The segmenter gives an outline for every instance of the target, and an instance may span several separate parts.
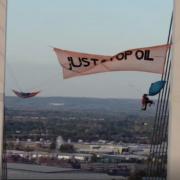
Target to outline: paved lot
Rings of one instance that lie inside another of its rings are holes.
[[[54,180],[52,179],[67,180],[125,180],[125,178],[118,176],[110,176],[106,174],[100,173],[80,172],[82,171],[66,168],[60,168],[44,166],[32,165],[23,164],[19,164],[11,163],[12,164],[8,164],[8,169],[7,173],[8,175],[8,179],[14,179],[18,180],[23,179],[49,179]]]

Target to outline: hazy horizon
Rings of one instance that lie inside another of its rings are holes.
[[[173,2],[170,0],[164,2],[163,0],[152,0],[148,2],[141,0],[134,2],[127,0],[100,1],[93,0],[89,1],[78,0],[74,1],[66,0],[53,0],[53,4],[50,0],[27,1],[9,0],[8,5],[7,54],[6,83],[6,95],[13,95],[11,89],[17,89],[27,92],[35,90],[41,90],[40,96],[46,97],[55,96],[87,97],[108,98],[132,98],[137,99],[141,98],[142,94],[147,93],[149,87],[152,82],[162,79],[160,75],[140,72],[116,72],[102,73],[63,80],[62,69],[59,64],[55,54],[50,46],[79,52],[100,54],[105,55],[112,55],[127,49],[157,45],[166,43],[168,34]]]

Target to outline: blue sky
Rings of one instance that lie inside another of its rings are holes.
[[[118,72],[104,73],[74,78],[67,80],[63,80],[62,75],[62,70],[57,60],[55,55],[50,46],[58,47],[63,49],[107,55],[111,55],[127,49],[156,45],[166,43],[168,31],[173,5],[173,0],[153,0],[149,1],[139,0],[134,1],[130,0],[36,0],[9,0],[8,5],[7,57],[6,94],[12,96],[11,89],[13,88],[28,91],[39,89],[43,90],[41,96],[69,96],[92,97],[134,98],[140,98],[142,94],[148,90],[150,83],[160,79],[159,75],[147,73],[129,72]]]

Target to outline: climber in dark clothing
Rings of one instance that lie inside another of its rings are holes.
[[[144,110],[145,111],[147,107],[148,103],[149,105],[150,106],[155,103],[153,101],[149,99],[147,94],[144,94],[142,97],[142,110]]]

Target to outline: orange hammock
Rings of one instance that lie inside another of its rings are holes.
[[[23,98],[30,98],[35,96],[40,93],[40,91],[32,92],[25,92],[27,93],[23,92],[19,92],[15,90],[12,90],[18,97]]]

